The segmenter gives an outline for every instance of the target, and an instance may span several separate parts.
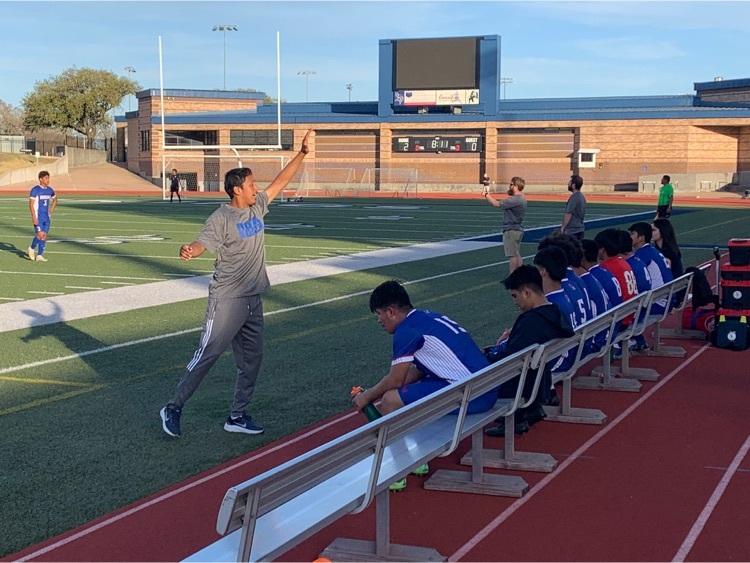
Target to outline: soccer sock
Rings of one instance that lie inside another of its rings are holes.
[[[43,255],[46,243],[46,241],[44,241],[40,240],[38,243],[38,249],[39,247],[38,253],[39,255]]]
[[[32,249],[36,248],[37,244],[40,242],[38,238],[36,237],[34,237],[30,246]]]

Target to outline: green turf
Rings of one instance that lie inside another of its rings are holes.
[[[370,386],[388,371],[392,339],[379,327],[368,308],[368,291],[386,278],[405,280],[415,306],[441,311],[463,325],[481,345],[492,343],[500,332],[511,325],[518,312],[500,282],[509,272],[499,247],[273,287],[264,299],[267,331],[264,363],[251,412],[268,430],[258,438],[226,433],[221,428],[230,404],[235,373],[231,353],[222,356],[184,410],[182,439],[173,441],[162,432],[157,412],[170,397],[182,370],[196,348],[206,298],[0,334],[0,478],[0,556],[7,555],[156,492],[168,486],[350,408],[349,391],[353,385]],[[32,263],[21,256],[31,236],[24,212],[25,199],[0,197],[0,267],[3,279],[0,297],[35,298],[28,290],[76,292],[67,285],[109,288],[100,281],[146,282],[211,269],[212,260],[181,262],[174,257],[180,243],[192,241],[215,204],[169,204],[134,198],[99,203],[65,197],[54,219],[51,238],[70,238],[70,242],[50,243],[48,264]],[[501,215],[482,202],[413,201],[347,201],[349,207],[273,206],[268,218],[269,226],[311,224],[317,228],[269,229],[266,239],[269,263],[284,263],[338,254],[497,232]],[[682,245],[707,247],[684,250],[685,266],[711,259],[710,246],[750,233],[750,216],[740,209],[695,210],[673,218]],[[561,204],[532,203],[529,209],[529,226],[551,225],[560,220]],[[643,206],[590,205],[589,218],[642,212]],[[92,244],[98,236],[121,236],[125,234],[162,236],[163,241]],[[413,219],[357,219],[361,217],[413,216]],[[403,209],[376,208],[377,204],[422,207]],[[533,255],[536,244],[524,243],[523,254]]]

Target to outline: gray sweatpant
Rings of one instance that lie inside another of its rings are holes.
[[[200,344],[191,361],[187,366],[177,387],[175,396],[168,406],[181,408],[196,390],[212,366],[231,343],[234,358],[237,368],[237,377],[231,411],[231,416],[238,417],[245,413],[253,394],[263,355],[263,345],[264,323],[262,301],[260,295],[253,295],[248,297],[236,298],[209,298],[206,315],[200,339]]]

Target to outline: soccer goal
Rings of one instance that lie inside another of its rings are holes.
[[[354,168],[321,167],[311,164],[306,164],[297,187],[296,191],[291,192],[290,198],[315,197],[344,197],[349,191],[353,192],[355,173]]]
[[[418,170],[414,168],[366,168],[356,189],[355,197],[393,197],[414,198],[418,197]]]
[[[198,151],[181,151],[172,153],[168,152],[164,154],[162,174],[164,179],[163,186],[163,197],[168,197],[168,179],[172,171],[176,169],[180,182],[181,188],[187,191],[224,193],[224,175],[233,168],[246,167],[250,168],[257,183],[262,186],[271,182],[289,161],[288,156],[257,152],[253,154],[235,150],[206,149]]]

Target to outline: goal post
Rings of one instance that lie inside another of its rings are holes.
[[[354,168],[316,166],[315,163],[307,164],[306,162],[296,191],[290,191],[293,198],[312,197],[343,197],[354,184],[355,172]]]
[[[418,197],[418,170],[414,168],[366,168],[356,190],[355,197],[393,197],[414,198]]]

